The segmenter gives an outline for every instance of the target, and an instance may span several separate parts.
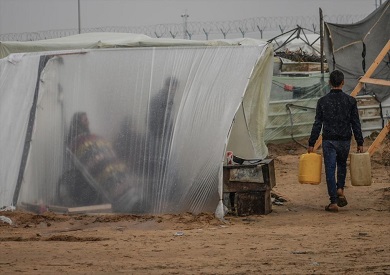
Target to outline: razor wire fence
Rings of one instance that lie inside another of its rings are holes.
[[[225,39],[243,37],[247,37],[264,39],[273,37],[300,26],[314,33],[318,33],[320,27],[319,16],[289,16],[285,17],[259,17],[240,20],[205,22],[187,22],[185,25],[181,23],[169,24],[161,24],[145,26],[112,26],[88,28],[81,28],[81,33],[100,32],[115,32],[145,34],[151,37],[162,38],[180,38],[206,40],[213,39]],[[33,32],[15,33],[0,34],[0,41],[32,41],[50,39],[63,37],[78,34],[80,29],[72,29],[50,30]],[[368,15],[335,15],[333,16],[324,16],[324,21],[341,24],[351,24],[359,21]]]

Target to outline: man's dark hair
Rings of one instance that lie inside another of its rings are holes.
[[[330,78],[329,80],[332,87],[337,87],[341,85],[344,80],[344,75],[341,71],[337,70],[335,70],[330,74]]]

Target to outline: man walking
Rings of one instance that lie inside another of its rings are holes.
[[[315,121],[314,121],[309,141],[308,153],[313,152],[315,143],[319,136],[322,128],[322,144],[327,186],[330,204],[324,208],[326,211],[337,212],[339,207],[345,207],[348,203],[344,194],[344,190],[347,168],[347,161],[350,149],[352,131],[357,144],[357,151],[363,153],[363,139],[356,99],[349,95],[345,94],[342,90],[344,83],[344,75],[340,70],[335,70],[330,75],[329,83],[331,87],[331,91],[326,95],[320,98],[317,103]]]

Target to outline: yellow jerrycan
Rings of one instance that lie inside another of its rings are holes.
[[[351,185],[354,186],[370,186],[372,182],[371,173],[371,163],[370,154],[367,152],[363,153],[351,153],[350,156],[350,167]]]
[[[316,185],[320,183],[321,181],[322,161],[322,157],[320,154],[314,153],[305,153],[300,156],[299,165],[299,182],[303,184],[311,184]]]

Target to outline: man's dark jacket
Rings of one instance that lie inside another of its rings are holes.
[[[322,127],[322,136],[323,140],[332,140],[347,141],[351,139],[353,133],[358,146],[363,146],[363,139],[356,99],[353,97],[344,93],[341,89],[332,89],[329,93],[318,100],[315,119],[309,140],[309,146],[313,147],[320,134]]]

